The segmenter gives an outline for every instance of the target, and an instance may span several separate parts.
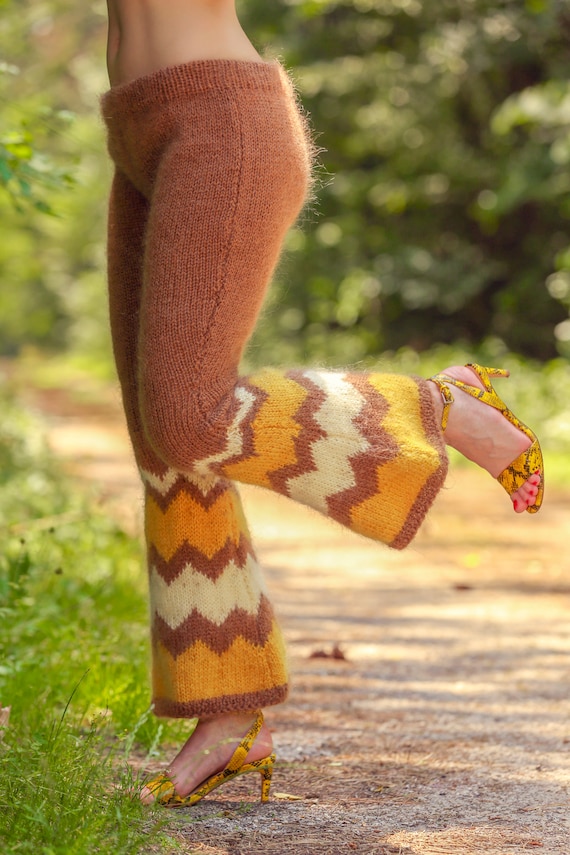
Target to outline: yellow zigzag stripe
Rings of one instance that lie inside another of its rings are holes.
[[[147,496],[145,515],[145,529],[147,544],[154,545],[160,554],[166,561],[170,560],[184,543],[197,548],[210,559],[224,547],[229,538],[237,545],[240,539],[240,535],[249,533],[239,498],[230,489],[219,496],[210,507],[204,508],[185,492],[178,492],[164,512],[151,496]]]
[[[419,390],[415,380],[404,376],[371,374],[368,382],[389,402],[390,408],[382,422],[383,428],[396,439],[402,452],[393,460],[376,468],[379,488],[377,493],[352,509],[351,517],[355,530],[370,537],[378,537],[378,522],[381,521],[382,540],[387,543],[392,542],[400,532],[419,494],[431,476],[439,469],[441,462],[437,450],[426,437],[423,428]]]
[[[308,395],[308,391],[293,380],[286,377],[276,370],[269,369],[248,377],[248,383],[268,393],[269,397],[262,405],[252,424],[256,456],[224,466],[224,473],[228,478],[271,488],[268,474],[298,461],[294,443],[302,428],[293,417]]]
[[[166,698],[170,701],[182,704],[219,697],[222,690],[225,695],[241,694],[258,692],[284,685],[287,681],[285,645],[279,627],[274,623],[272,630],[264,646],[260,647],[240,638],[236,639],[224,654],[216,654],[200,640],[176,659],[158,642],[154,650],[153,685],[155,699]]]

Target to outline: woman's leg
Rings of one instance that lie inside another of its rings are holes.
[[[213,716],[235,710],[246,711],[282,701],[288,691],[283,643],[255,555],[237,491],[228,480],[218,477],[195,478],[171,469],[152,451],[143,432],[138,403],[138,322],[141,298],[143,249],[147,227],[148,203],[119,169],[114,176],[109,208],[108,273],[111,324],[114,348],[130,435],[145,488],[145,529],[149,570],[153,665],[153,701],[157,714],[178,717]],[[257,743],[268,742],[263,733]]]

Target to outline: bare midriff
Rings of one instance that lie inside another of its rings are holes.
[[[109,16],[109,30],[107,60],[110,81],[112,86],[120,85],[163,68],[195,60],[214,59],[227,59],[261,61],[261,58],[243,31],[237,17],[234,0],[107,0]]]

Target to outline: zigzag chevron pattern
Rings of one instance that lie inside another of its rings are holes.
[[[401,549],[414,535],[445,477],[446,459],[439,430],[433,421],[430,394],[419,381],[398,375],[266,370],[242,379],[235,390],[235,402],[224,448],[197,463],[191,473],[142,473],[146,488],[146,521],[153,630],[155,708],[169,715],[192,715],[277,702],[287,690],[282,641],[253,550],[239,498],[231,480],[261,485],[304,503],[359,532]]]
[[[265,486],[304,503],[359,532],[396,548],[405,547],[415,534],[445,477],[447,460],[441,435],[433,420],[430,395],[422,381],[400,375],[291,371],[284,374],[274,370],[266,370],[239,381],[241,387],[262,392],[253,421],[241,446],[241,457],[236,454],[239,443],[236,438],[244,426],[235,420],[227,433],[233,437],[226,462],[222,453],[218,456],[217,471],[230,479]]]
[[[231,483],[220,478],[188,475],[170,472],[160,478],[146,478],[145,526],[147,545],[152,623],[154,703],[157,714],[185,717],[224,710],[231,701],[204,696],[204,687],[213,673],[224,674],[224,682],[217,686],[234,687],[232,703],[240,705],[246,696],[251,707],[281,701],[288,690],[282,639],[266,594],[264,581],[252,546],[238,494]],[[235,653],[243,649],[247,646],[249,661],[266,663],[260,668],[252,668]]]

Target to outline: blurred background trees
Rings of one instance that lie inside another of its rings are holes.
[[[314,199],[292,233],[249,358],[253,360],[356,363],[405,346],[421,351],[444,341],[474,346],[489,338],[511,350],[541,360],[570,355],[570,85],[567,72],[570,37],[570,8],[565,0],[267,0],[242,0],[243,25],[260,50],[266,47],[293,71],[301,99],[312,119],[320,152]],[[108,362],[104,273],[105,205],[110,173],[96,98],[107,87],[104,71],[105,9],[103,1],[80,6],[67,0],[0,0],[0,353],[16,354],[26,347],[72,350]]]

